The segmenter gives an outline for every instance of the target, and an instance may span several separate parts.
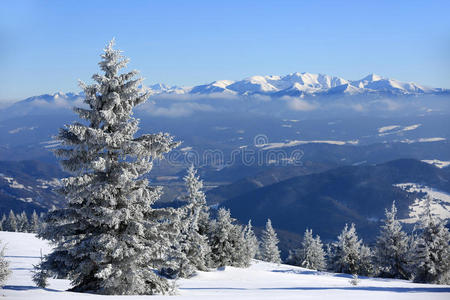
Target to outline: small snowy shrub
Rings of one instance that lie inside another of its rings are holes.
[[[48,273],[42,265],[43,260],[42,253],[42,248],[41,250],[40,263],[37,265],[33,265],[34,269],[32,271],[33,274],[32,279],[36,286],[40,288],[46,288],[48,284],[47,283]]]
[[[9,276],[11,272],[9,268],[9,264],[8,261],[5,260],[4,255],[4,247],[1,247],[1,242],[0,244],[1,249],[0,252],[0,287],[2,287],[6,281]]]
[[[353,274],[352,277],[351,281],[350,279],[349,281],[351,285],[356,286],[359,284],[359,279],[357,274]]]

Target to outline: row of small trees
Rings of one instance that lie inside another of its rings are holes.
[[[431,199],[427,198],[426,208],[421,218],[421,226],[409,236],[402,230],[402,226],[396,217],[397,210],[394,202],[391,208],[385,212],[386,217],[380,231],[373,249],[363,244],[362,240],[358,238],[354,224],[346,225],[341,234],[337,237],[337,241],[327,245],[327,251],[325,251],[319,236],[313,237],[312,230],[306,229],[300,248],[290,252],[287,262],[294,265],[317,270],[329,270],[334,272],[372,276],[406,279],[413,279],[417,282],[444,284],[450,284],[450,232],[439,219],[432,214],[430,209]]]
[[[192,165],[184,178],[187,191],[185,198],[187,204],[177,209],[171,208],[164,208],[164,217],[160,221],[159,227],[152,237],[155,241],[159,241],[159,247],[153,257],[148,257],[149,263],[147,270],[157,270],[153,278],[153,288],[152,293],[162,293],[171,292],[173,288],[165,278],[188,278],[194,275],[197,270],[204,271],[214,268],[227,266],[242,267],[248,267],[259,251],[259,244],[250,222],[245,226],[238,224],[235,219],[231,217],[230,211],[224,208],[218,209],[216,218],[211,218],[205,195],[202,190],[203,184],[196,174],[196,171]],[[46,279],[50,276],[65,277],[72,276],[57,262],[66,255],[59,252],[54,252],[42,260],[35,268],[33,279],[38,287],[47,287]],[[62,210],[54,210],[49,212],[46,218],[47,222],[39,236],[49,239],[56,234],[55,232],[60,226],[61,219],[54,217],[60,214]],[[129,292],[128,286],[122,285],[109,286],[116,293],[125,294]],[[262,253],[270,253],[270,247],[263,247]],[[278,249],[272,254],[278,257],[276,262],[280,262]],[[270,225],[271,231],[267,236],[275,235],[274,229]],[[84,248],[72,249],[84,253]],[[111,268],[116,268],[112,265],[114,261],[111,261]],[[136,269],[135,273],[144,271]],[[269,257],[268,254],[263,257]]]
[[[7,217],[4,213],[0,221],[0,231],[21,232],[30,232],[37,233],[42,224],[41,219],[42,219],[42,215],[39,217],[35,210],[29,217],[24,210],[19,214],[15,214],[11,209]]]

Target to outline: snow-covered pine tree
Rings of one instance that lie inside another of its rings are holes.
[[[29,231],[35,233],[37,233],[39,229],[40,225],[40,221],[38,216],[35,210],[33,210],[33,211],[30,222]]]
[[[17,227],[19,232],[28,232],[29,227],[29,223],[27,213],[26,215],[25,211],[21,211],[23,212],[17,216]]]
[[[5,248],[3,247],[1,241],[0,244],[0,287],[4,287],[3,286],[9,276],[11,272],[9,268],[9,264],[8,261],[5,260],[4,256],[4,252]]]
[[[4,229],[5,231],[16,232],[18,231],[17,224],[17,219],[13,211],[11,210],[10,209],[9,215],[4,224]]]
[[[385,209],[385,216],[384,225],[382,225],[379,236],[378,236],[374,253],[374,257],[377,268],[380,270],[380,276],[385,277],[407,279],[411,276],[408,271],[408,236],[402,229],[400,222],[396,219],[397,209],[394,201],[390,210]]]
[[[420,216],[421,224],[421,232],[416,241],[415,255],[416,265],[414,275],[414,281],[418,282],[440,284],[450,284],[450,231],[444,226],[444,222],[432,214],[431,209],[431,204],[432,200],[429,195],[426,200],[424,213]]]
[[[138,129],[138,120],[131,117],[133,107],[147,100],[150,95],[139,87],[142,79],[133,79],[139,73],[135,71],[119,74],[119,71],[127,65],[129,59],[124,59],[119,50],[112,49],[115,41],[111,41],[104,50],[99,65],[104,74],[92,75],[95,83],[91,85],[80,83],[85,95],[84,101],[89,108],[75,108],[75,111],[84,122],[77,122],[61,129],[56,139],[61,142],[61,147],[54,152],[61,160],[61,166],[73,176],[63,179],[60,191],[68,200],[68,207],[49,212],[46,217],[46,226],[39,235],[54,243],[55,247],[52,253],[45,257],[43,265],[45,269],[61,277],[67,277],[72,281],[73,291],[106,294],[149,294],[164,293],[170,290],[169,283],[154,270],[163,264],[164,251],[172,246],[169,240],[172,236],[166,231],[174,210],[166,209],[153,209],[152,205],[160,196],[163,190],[159,187],[149,186],[148,181],[143,176],[152,169],[154,159],[158,159],[177,145],[169,134],[145,134],[139,137],[134,137]]]
[[[231,261],[232,261],[231,265],[237,267],[245,268],[250,266],[252,257],[250,255],[247,251],[247,242],[245,239],[245,233],[244,229],[241,225],[237,224],[233,224],[231,232],[229,236],[229,239],[232,243],[234,247],[234,251],[232,252]]]
[[[339,273],[358,274],[359,270],[361,240],[358,239],[356,232],[355,226],[352,222],[350,229],[347,224],[346,224],[342,232],[338,237],[338,241],[331,244],[331,250],[329,253],[329,262],[332,264],[328,267],[333,271]]]
[[[229,210],[222,208],[218,210],[217,220],[213,221],[211,227],[211,232],[209,238],[209,243],[211,248],[210,259],[210,265],[213,267],[233,266],[240,267],[246,267],[250,262],[246,261],[246,257],[242,255],[245,248],[245,243],[241,226],[233,223],[236,221],[231,216]]]
[[[208,263],[210,248],[207,236],[199,233],[199,219],[201,214],[207,212],[206,199],[205,195],[202,190],[203,184],[196,174],[196,170],[192,166],[188,168],[187,176],[183,177],[187,191],[186,198],[187,204],[179,209],[179,217],[177,226],[179,229],[179,234],[172,256],[175,263],[172,267],[164,270],[164,273],[169,273],[171,277],[190,277],[198,270],[206,271]]]
[[[291,264],[314,270],[322,270],[326,268],[325,253],[323,249],[323,245],[319,236],[313,237],[312,230],[306,229],[300,248],[290,252],[290,254],[287,261]]]
[[[259,249],[259,242],[253,230],[252,224],[250,219],[248,223],[244,228],[244,237],[246,249],[246,256],[247,254],[249,260],[253,259],[257,256]]]
[[[184,223],[185,227],[183,228],[189,245],[189,249],[186,253],[187,257],[191,263],[197,270],[206,271],[207,269],[207,259],[211,250],[208,243],[208,239],[206,234],[201,234],[200,232],[199,221],[207,216],[209,224],[209,215],[204,192],[202,191],[203,183],[200,179],[193,165],[191,165],[188,170],[187,174],[184,178],[185,185],[187,190],[187,194],[186,199],[188,203],[184,208],[185,214]]]
[[[277,263],[281,263],[280,252],[278,246],[279,241],[276,233],[272,226],[271,220],[269,218],[266,223],[265,230],[263,230],[261,238],[261,242],[260,257],[262,261]]]
[[[360,254],[359,265],[358,263],[359,269],[358,274],[360,275],[367,276],[371,276],[375,274],[375,269],[373,261],[374,259],[373,255],[373,251],[367,246],[363,244],[362,244],[360,248]]]

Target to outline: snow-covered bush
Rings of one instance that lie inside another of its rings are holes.
[[[34,269],[32,271],[33,274],[32,279],[36,286],[42,288],[46,288],[48,284],[47,281],[48,277],[48,273],[46,269],[43,266],[43,261],[42,250],[41,248],[41,253],[40,260],[39,264],[35,265],[33,265]]]
[[[349,280],[349,283],[354,286],[357,286],[359,283],[359,279],[357,274],[353,274],[352,277],[353,278]]]
[[[279,241],[276,233],[272,226],[270,218],[266,221],[266,226],[262,233],[261,240],[260,259],[264,261],[276,263],[281,263],[280,252],[278,246]]]
[[[60,192],[68,201],[67,207],[50,211],[46,217],[46,226],[39,235],[53,242],[55,247],[52,253],[45,257],[43,267],[59,277],[68,277],[72,283],[74,291],[107,294],[145,294],[168,293],[170,284],[155,271],[163,267],[176,232],[171,229],[172,219],[176,214],[175,209],[155,209],[151,206],[162,194],[162,187],[150,186],[144,176],[151,171],[154,159],[158,159],[178,145],[168,133],[144,134],[135,138],[139,121],[131,117],[133,107],[146,101],[150,94],[140,89],[142,78],[134,79],[138,72],[134,70],[126,73],[118,74],[127,64],[129,59],[124,59],[119,50],[114,49],[112,40],[104,50],[99,64],[102,74],[93,74],[93,85],[80,84],[84,91],[84,102],[88,107],[73,109],[83,121],[67,125],[60,130],[56,139],[62,144],[54,153],[61,158],[61,166],[73,175],[62,180]]]
[[[9,265],[8,261],[5,260],[4,255],[4,248],[0,241],[0,287],[2,287],[6,281],[9,276],[11,272],[9,268]]]

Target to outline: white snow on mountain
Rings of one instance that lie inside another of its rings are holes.
[[[293,300],[300,299],[366,300],[393,299],[397,300],[442,299],[450,299],[450,286],[443,286],[428,284],[418,284],[403,280],[360,277],[357,287],[350,283],[351,275],[321,272],[288,265],[268,263],[255,260],[250,267],[245,269],[230,267],[215,269],[208,272],[199,272],[194,278],[177,280],[178,296],[111,296],[68,292],[70,281],[62,279],[49,279],[49,286],[45,289],[35,287],[32,281],[32,266],[38,264],[41,250],[44,256],[51,251],[51,246],[45,241],[37,238],[32,233],[0,232],[0,239],[6,246],[5,258],[9,261],[12,274],[1,291],[6,299],[28,300],[33,299],[37,300],[94,299],[126,300],[151,299],[155,300],[170,299],[194,300],[201,299],[234,299],[262,300],[277,299]]]
[[[391,126],[382,127],[378,129],[379,134],[377,135],[382,136],[383,136],[395,134],[399,134],[403,133],[407,131],[411,131],[416,129],[423,125],[421,124],[414,124],[412,125],[406,126],[400,129],[399,130],[400,126],[393,125]],[[393,131],[393,129],[398,129],[398,130]]]
[[[392,79],[383,78],[375,74],[371,74],[360,80],[351,81],[338,77],[323,74],[301,73],[296,72],[283,76],[269,75],[271,76],[254,76],[238,81],[222,80],[203,85],[197,86],[191,89],[189,93],[196,94],[221,93],[227,93],[243,95],[260,94],[265,94],[277,96],[296,96],[320,94],[340,94],[351,95],[367,93],[375,93],[380,92],[385,93],[402,95],[413,94],[439,93],[445,90],[425,87],[414,83],[407,83]]]
[[[384,133],[390,131],[391,131],[400,127],[399,125],[389,125],[391,126],[386,126],[378,128],[378,132],[380,133]]]
[[[8,185],[10,188],[17,189],[22,189],[30,191],[32,191],[32,187],[23,185],[13,178],[11,177],[9,177],[2,173],[0,173],[0,178],[4,180]]]
[[[382,109],[395,110],[402,108],[400,104],[393,101],[394,97],[430,95],[450,95],[450,90],[435,88],[429,88],[413,83],[406,83],[372,74],[356,81],[350,81],[343,78],[324,74],[302,73],[295,72],[284,76],[273,75],[265,76],[256,75],[240,80],[220,80],[205,84],[192,87],[171,86],[159,83],[144,88],[151,94],[154,105],[141,106],[137,109],[156,115],[169,116],[185,116],[198,111],[209,111],[213,109],[211,105],[219,105],[220,100],[247,100],[252,99],[256,101],[246,101],[241,104],[231,106],[229,102],[223,103],[221,109],[226,110],[242,108],[243,110],[247,109],[246,105],[253,104],[252,110],[257,110],[265,107],[270,100],[286,100],[278,106],[282,111],[285,107],[289,111],[309,111],[329,107],[331,103],[321,103],[318,99],[333,97],[337,99],[340,97],[358,100],[364,99],[363,103],[345,103],[342,108],[348,108],[358,111],[364,111],[370,109],[370,105],[386,107]],[[64,110],[69,111],[73,106],[84,106],[82,93],[77,94],[59,92],[54,94],[49,94],[31,97],[0,110],[0,119],[4,119],[23,116],[30,114],[35,115]],[[208,102],[207,106],[201,106],[199,102]],[[373,101],[367,101],[367,96],[374,97]]]
[[[8,133],[13,134],[19,133],[20,132],[29,130],[33,130],[37,128],[37,126],[32,126],[30,127],[21,127],[13,129],[9,131],[8,132]]]
[[[435,166],[439,168],[444,168],[450,166],[450,161],[443,161],[435,159],[431,160],[423,160],[421,161]]]
[[[450,194],[422,185],[414,183],[402,183],[394,185],[410,193],[423,193],[422,197],[418,196],[413,203],[409,208],[409,218],[401,220],[402,222],[409,223],[417,223],[420,219],[421,214],[424,212],[425,206],[425,200],[427,196],[431,196],[432,200],[431,205],[431,210],[432,214],[438,216],[441,220],[446,220],[450,219]]]
[[[430,137],[432,138],[428,138],[410,139],[404,139],[399,141],[399,142],[404,143],[410,144],[413,143],[418,143],[433,142],[437,142],[446,141],[446,138],[440,137]]]
[[[293,141],[282,142],[268,143],[262,144],[258,144],[255,146],[262,149],[260,150],[266,150],[282,148],[288,147],[292,147],[300,145],[309,144],[327,144],[338,145],[342,146],[347,144],[354,145],[358,144],[360,142],[357,140],[344,141],[332,140],[312,140],[308,141],[302,140],[291,140]]]

